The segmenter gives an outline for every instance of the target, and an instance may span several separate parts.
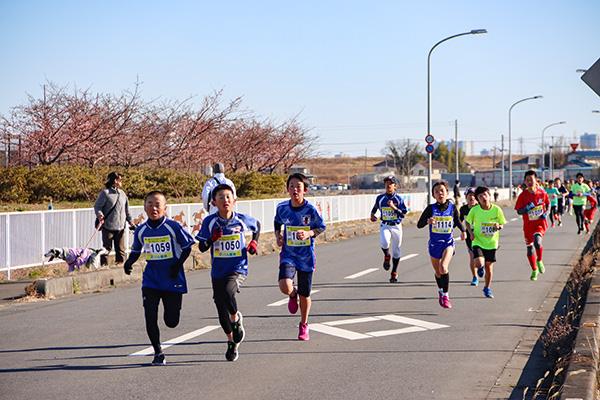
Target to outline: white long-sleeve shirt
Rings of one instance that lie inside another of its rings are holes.
[[[217,210],[217,208],[211,205],[211,195],[212,191],[217,185],[222,184],[226,184],[232,188],[234,198],[237,198],[236,189],[233,183],[230,179],[226,178],[223,173],[216,173],[213,177],[209,178],[205,184],[202,190],[202,201],[206,210],[211,214],[215,213]]]

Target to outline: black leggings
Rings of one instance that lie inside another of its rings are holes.
[[[160,300],[162,299],[164,311],[163,319],[167,327],[173,328],[177,326],[179,322],[182,303],[182,293],[158,290],[150,288],[142,287],[143,303],[145,314],[145,320],[147,333],[153,348],[156,354],[161,353],[160,336],[158,322],[158,308]]]
[[[584,219],[583,212],[583,205],[573,205],[573,209],[576,217],[577,226],[580,231],[583,230],[583,223]]]
[[[555,205],[556,206],[551,206],[551,208],[549,214],[549,218],[551,223],[554,224],[554,220],[555,216],[558,212],[557,210],[557,206]]]
[[[235,273],[224,278],[212,279],[213,293],[213,297],[217,310],[220,324],[225,334],[231,334],[232,330],[230,315],[236,314],[238,310],[235,294],[239,292],[239,287],[244,277],[245,276]]]

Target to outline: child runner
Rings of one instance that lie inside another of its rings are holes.
[[[584,216],[584,225],[586,234],[590,234],[590,225],[593,221],[594,216],[597,208],[598,203],[594,194],[595,193],[591,193],[587,198],[585,208],[583,212]]]
[[[485,267],[485,284],[483,290],[484,296],[490,298],[494,297],[491,287],[493,275],[493,266],[496,261],[496,250],[498,249],[499,237],[499,231],[506,222],[505,217],[501,208],[491,202],[491,196],[488,188],[479,186],[475,192],[479,204],[470,211],[466,218],[468,232],[473,241],[473,252],[478,272]]]
[[[375,203],[371,211],[371,222],[377,221],[376,213],[379,209],[381,219],[380,232],[380,245],[384,255],[383,267],[386,271],[390,269],[390,256],[393,261],[393,265],[390,277],[390,283],[397,283],[397,270],[401,255],[401,249],[403,232],[401,222],[407,212],[407,208],[402,198],[395,192],[397,179],[393,176],[386,176],[384,180],[386,192],[377,196]],[[391,246],[391,257],[390,254],[390,244]]]
[[[468,234],[465,239],[469,255],[469,266],[472,276],[471,286],[477,286],[479,282],[478,277],[478,273],[482,278],[484,273],[484,268],[478,269],[475,262],[472,249],[472,242],[471,238]],[[461,222],[464,222],[466,217],[469,213],[470,210],[478,204],[474,188],[468,188],[465,193],[466,204],[461,207],[459,213]]]
[[[418,229],[429,225],[430,237],[428,247],[438,289],[438,298],[440,306],[444,308],[452,308],[449,296],[449,265],[455,250],[453,234],[454,228],[459,228],[461,232],[461,239],[465,240],[465,229],[460,219],[458,211],[453,202],[448,199],[448,184],[444,181],[439,181],[433,184],[432,190],[436,203],[428,205],[421,215],[417,224]]]
[[[576,182],[572,184],[570,190],[572,194],[573,198],[572,202],[578,228],[578,235],[582,233],[584,228],[584,222],[583,209],[586,204],[586,200],[592,189],[584,182],[584,177],[582,173],[577,173],[576,178]]]
[[[560,222],[560,217],[558,213],[558,198],[560,194],[559,190],[554,186],[554,180],[547,180],[547,186],[545,189],[550,201],[550,205],[549,218],[551,223],[551,227],[554,228],[555,226],[555,219]]]
[[[316,208],[303,197],[308,187],[308,179],[303,174],[295,173],[288,177],[286,185],[290,200],[280,203],[277,207],[274,219],[275,234],[278,246],[282,247],[279,265],[279,287],[282,293],[289,296],[288,309],[291,314],[295,314],[298,309],[298,296],[300,305],[301,317],[298,336],[298,340],[309,340],[308,318],[311,305],[310,293],[311,293],[313,273],[315,269],[316,261],[314,245],[314,240],[316,236],[325,231],[326,227]],[[293,284],[293,278],[297,273],[297,289]],[[283,236],[280,230],[284,226]]]
[[[549,200],[546,192],[539,187],[538,184],[535,171],[531,170],[525,173],[525,181],[526,189],[519,196],[516,203],[515,208],[518,214],[523,216],[523,228],[525,241],[527,249],[527,257],[532,271],[530,277],[533,281],[537,280],[538,272],[544,274],[545,270],[542,258],[543,254],[542,239],[547,228],[546,214],[549,208]]]
[[[558,226],[562,226],[562,216],[565,211],[565,204],[567,200],[566,196],[568,193],[568,191],[561,181],[559,177],[554,180],[554,186],[558,189],[559,193],[558,200],[557,204]]]
[[[152,191],[145,196],[144,209],[148,217],[147,221],[141,224],[135,229],[133,242],[130,255],[124,264],[124,271],[127,275],[131,274],[134,264],[140,256],[142,251],[145,253],[146,261],[142,279],[142,292],[146,329],[154,351],[153,365],[166,365],[165,356],[162,351],[158,323],[158,307],[161,300],[163,304],[164,312],[163,318],[166,325],[171,328],[176,327],[179,323],[182,300],[182,295],[188,291],[183,266],[191,251],[194,241],[191,235],[177,222],[166,217],[166,197],[161,191]]]
[[[228,184],[219,184],[211,191],[212,205],[217,208],[217,212],[206,217],[196,238],[199,242],[199,248],[202,253],[211,248],[211,276],[213,292],[213,299],[216,306],[220,325],[227,337],[227,348],[225,356],[228,361],[236,361],[238,357],[238,348],[245,335],[243,324],[243,315],[238,309],[236,295],[240,290],[240,286],[248,274],[248,253],[257,254],[257,243],[260,233],[260,223],[252,217],[234,211],[236,199],[233,190]],[[247,245],[245,235],[248,231],[252,233],[252,239]]]

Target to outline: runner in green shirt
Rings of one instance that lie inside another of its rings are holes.
[[[554,185],[554,180],[548,180],[545,189],[550,201],[550,207],[549,218],[551,223],[551,227],[555,228],[555,219],[560,223],[560,216],[558,212],[558,200],[560,193],[558,189]]]
[[[577,235],[581,234],[583,230],[584,221],[583,210],[586,203],[586,197],[591,193],[591,189],[584,181],[584,177],[582,173],[578,173],[576,176],[576,182],[571,185],[570,192],[573,198],[573,209],[575,213],[578,230]]]
[[[478,269],[485,267],[485,285],[483,289],[484,296],[490,298],[494,297],[490,286],[492,281],[493,273],[493,266],[496,261],[496,252],[499,242],[499,231],[506,222],[504,215],[501,208],[491,202],[491,196],[489,188],[480,186],[476,189],[475,194],[479,204],[471,209],[465,220],[467,223],[467,229],[472,240],[472,248]]]

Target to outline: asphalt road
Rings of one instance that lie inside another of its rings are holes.
[[[246,339],[240,346],[240,359],[234,363],[225,361],[225,337],[218,325],[207,270],[188,273],[189,294],[185,295],[180,326],[170,330],[161,322],[162,342],[196,331],[189,339],[166,349],[167,367],[150,367],[151,356],[129,356],[149,346],[144,326],[140,287],[134,286],[51,301],[10,305],[0,309],[0,398],[5,399],[157,399],[161,398],[243,399],[485,399],[489,394],[549,291],[587,237],[575,235],[574,218],[567,216],[565,226],[548,231],[545,240],[545,274],[536,282],[530,282],[520,222],[512,211],[504,210],[509,221],[502,233],[493,286],[495,299],[483,298],[482,287],[471,287],[465,245],[460,241],[450,268],[450,293],[454,308],[449,311],[438,306],[435,283],[427,252],[427,232],[410,226],[404,229],[403,256],[418,254],[400,264],[398,284],[388,284],[388,274],[381,267],[382,255],[375,235],[317,246],[318,268],[314,278],[311,341],[296,341],[298,316],[288,314],[286,304],[268,306],[283,299],[277,288],[277,255],[252,258],[249,277],[237,300],[245,317]],[[352,279],[344,278],[371,268],[377,270]]]

